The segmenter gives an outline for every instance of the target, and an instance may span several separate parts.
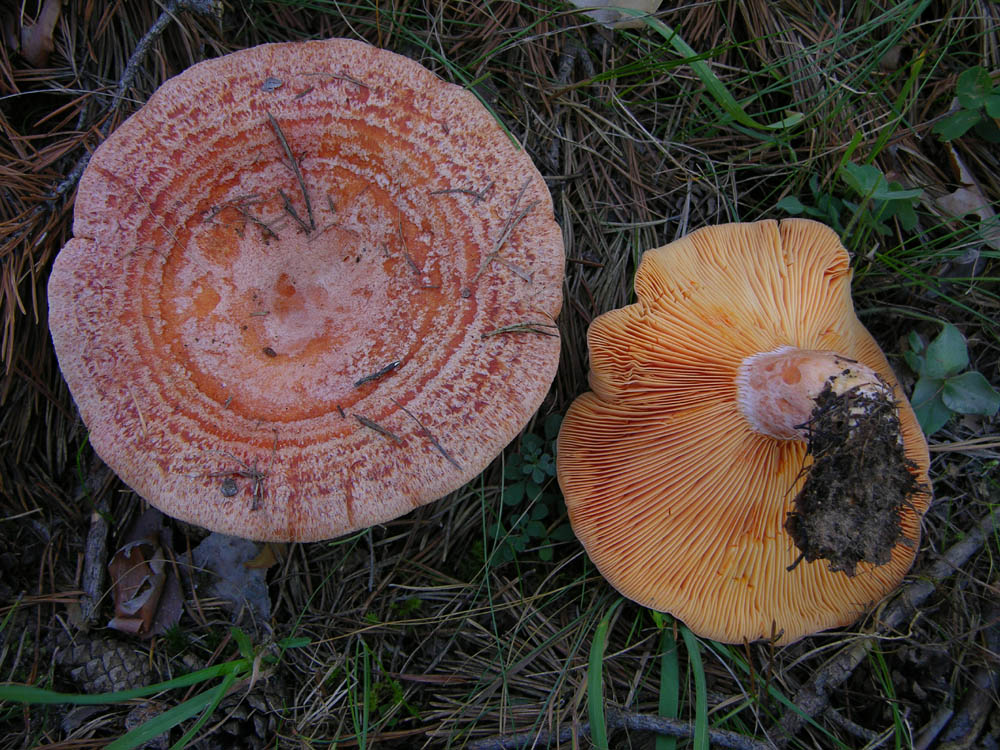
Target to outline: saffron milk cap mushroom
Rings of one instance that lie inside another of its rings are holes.
[[[49,324],[59,363],[97,452],[136,492],[166,513],[217,531],[254,539],[302,541],[326,538],[392,519],[457,488],[477,474],[516,435],[540,404],[556,372],[564,255],[547,188],[531,161],[470,92],[445,82],[414,61],[354,40],[263,45],[199,64],[167,82],[96,150],[79,184],[72,240],[60,251],[49,281]]]
[[[558,440],[557,469],[574,530],[601,573],[624,595],[648,607],[674,614],[700,636],[732,643],[771,637],[787,643],[820,630],[850,624],[899,583],[915,558],[922,515],[930,502],[928,445],[879,345],[856,319],[850,295],[851,272],[847,253],[832,230],[816,222],[794,219],[707,227],[644,255],[635,278],[636,303],[596,318],[589,330],[591,391],[580,396],[565,415]]]

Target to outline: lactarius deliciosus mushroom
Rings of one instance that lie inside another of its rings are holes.
[[[589,331],[591,392],[579,396],[564,419],[558,443],[558,474],[575,532],[602,574],[624,595],[644,605],[676,615],[699,635],[731,643],[773,636],[786,643],[817,631],[851,623],[899,583],[917,553],[921,517],[930,500],[927,444],[881,350],[855,316],[851,299],[849,257],[832,230],[814,221],[790,220],[707,227],[644,255],[635,279],[636,303],[596,318]]]
[[[553,322],[561,307],[562,241],[545,184],[532,163],[470,92],[444,82],[414,61],[358,42],[335,40],[259,47],[198,64],[165,84],[95,152],[79,185],[72,239],[57,257],[49,284],[50,326],[60,366],[97,452],[137,493],[170,515],[225,533],[257,539],[314,541],[391,519],[454,490],[479,472],[516,435],[540,404],[556,372],[560,340]]]

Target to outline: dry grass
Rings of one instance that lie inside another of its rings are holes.
[[[940,196],[957,187],[948,152],[930,131],[947,110],[957,74],[971,65],[1000,68],[1000,10],[995,3],[966,1],[924,4],[855,4],[790,2],[701,2],[662,12],[756,120],[774,123],[791,109],[804,113],[807,125],[786,136],[735,124],[721,112],[696,75],[650,30],[610,33],[557,3],[387,2],[227,3],[220,19],[179,12],[156,42],[119,109],[108,109],[133,48],[160,12],[151,3],[69,3],[54,34],[55,48],[45,67],[32,67],[8,45],[0,48],[0,363],[0,622],[0,678],[80,691],[67,669],[53,662],[51,645],[79,591],[84,544],[93,505],[107,505],[115,531],[127,526],[142,502],[97,468],[47,340],[44,293],[47,268],[71,231],[73,166],[165,79],[202,59],[262,42],[333,36],[357,37],[418,59],[444,78],[472,86],[531,155],[548,181],[567,246],[562,366],[532,432],[586,388],[586,327],[597,314],[629,302],[637,256],[704,224],[782,215],[772,207],[786,194],[809,200],[813,175],[825,193],[843,191],[835,175],[842,160],[872,161],[886,174]],[[503,485],[502,458],[469,486],[402,519],[339,542],[288,546],[268,573],[273,621],[253,634],[257,645],[293,635],[312,639],[213,716],[222,723],[199,747],[251,746],[245,735],[260,732],[271,747],[461,747],[474,739],[534,730],[557,732],[587,721],[586,662],[595,625],[616,598],[573,541],[558,543],[548,563],[533,550],[504,565],[486,564]],[[778,650],[768,644],[703,648],[711,723],[795,747],[906,747],[962,729],[957,717],[932,737],[934,724],[979,694],[971,715],[995,744],[1000,733],[997,686],[982,676],[998,669],[998,538],[994,534],[897,629],[883,636],[831,696],[830,707],[794,736],[784,735],[778,720],[797,691],[833,657],[871,637],[874,615],[845,632],[826,633]],[[934,332],[928,316],[960,325],[968,337],[974,367],[998,383],[998,253],[977,240],[973,225],[923,208],[917,231],[852,235],[858,310],[899,369],[908,331]],[[998,432],[995,418],[957,420],[933,438],[936,503],[929,513],[914,579],[1000,502],[997,443],[961,443]],[[608,704],[655,715],[659,698],[660,632],[647,612],[628,603],[614,616],[604,663],[604,697]],[[64,725],[62,709],[0,705],[0,747],[98,747],[122,733],[131,707],[116,707]],[[177,635],[132,645],[158,680],[234,656],[227,612],[210,601],[188,608]],[[955,146],[990,202],[1000,203],[999,151],[968,137]],[[953,279],[941,276],[970,246],[981,250],[982,265]],[[681,719],[693,719],[695,702],[681,656]],[[652,747],[649,734],[617,732],[612,747]],[[182,527],[179,550],[196,543],[200,531]],[[171,693],[153,704],[154,713],[181,699]],[[5,29],[17,30],[17,12],[5,16]]]

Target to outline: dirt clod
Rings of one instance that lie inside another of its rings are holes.
[[[901,440],[899,419],[891,388],[887,384],[877,393],[852,389],[838,396],[828,384],[819,396],[809,422],[802,426],[808,431],[808,455],[812,457],[812,465],[803,469],[809,474],[784,525],[806,562],[826,558],[832,571],[843,571],[852,577],[860,561],[883,565],[890,561],[892,549],[899,543],[911,546],[914,542],[903,534],[900,525],[900,512],[919,488],[915,465],[906,458]]]

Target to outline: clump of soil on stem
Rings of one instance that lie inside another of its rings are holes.
[[[785,526],[801,553],[793,568],[802,560],[827,559],[832,571],[843,571],[852,577],[860,561],[881,565],[890,562],[892,549],[900,543],[912,546],[915,542],[903,534],[900,524],[900,513],[920,486],[915,474],[917,468],[905,455],[901,439],[898,412],[891,388],[885,384],[876,392],[855,388],[838,395],[828,383],[818,398],[809,421],[803,427],[807,430],[808,453],[813,459],[812,465],[804,469],[809,475],[795,501],[795,510],[789,513]]]

